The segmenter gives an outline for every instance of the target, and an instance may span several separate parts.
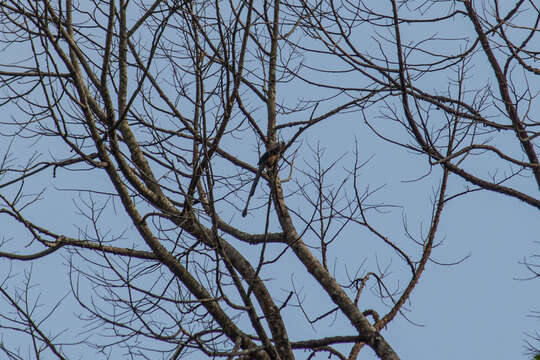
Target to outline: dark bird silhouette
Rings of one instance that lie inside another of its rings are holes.
[[[242,215],[244,218],[247,214],[250,200],[254,193],[258,182],[262,173],[265,168],[270,170],[275,168],[281,156],[285,149],[285,142],[281,141],[270,146],[267,151],[263,154],[259,160],[258,165],[258,170],[256,174],[255,178],[251,187],[245,207],[242,213]]]

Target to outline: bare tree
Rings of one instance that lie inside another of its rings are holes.
[[[368,346],[382,359],[399,359],[381,332],[404,308],[431,257],[446,202],[482,189],[523,201],[533,212],[540,208],[540,176],[535,78],[540,11],[532,0],[501,4],[497,1],[314,1],[280,2],[258,1],[219,2],[170,0],[93,2],[1,1],[1,28],[5,55],[1,65],[2,104],[9,112],[0,125],[4,145],[0,170],[1,222],[18,229],[13,239],[3,239],[0,256],[18,262],[66,264],[71,292],[43,315],[38,312],[29,271],[21,287],[10,272],[0,286],[2,298],[12,310],[0,325],[7,332],[29,336],[33,357],[45,353],[68,359],[73,348],[88,347],[113,358],[116,350],[135,358],[178,358],[192,354],[198,358],[291,359],[305,352],[310,359],[320,353],[339,359],[354,359]],[[362,139],[378,136],[387,142],[389,152],[399,148],[424,158],[429,168],[418,177],[431,179],[426,193],[434,198],[420,235],[404,227],[411,242],[398,241],[380,222],[393,202],[377,200],[384,189],[370,187],[360,181],[362,169],[370,160]],[[357,143],[341,144],[354,155],[327,161],[323,149],[307,139],[337,128],[349,117],[371,128]],[[70,300],[79,306],[79,319],[89,325],[77,338],[64,339],[65,332],[49,329],[47,321]],[[363,263],[362,241],[355,241],[358,234],[389,249],[384,255],[402,272],[394,279],[382,262]],[[344,324],[349,331],[324,337],[304,336],[331,318]],[[263,177],[247,210],[249,223],[240,216],[255,174]],[[0,348],[9,358],[24,358],[21,351],[0,342]],[[68,219],[39,216],[53,211],[66,214],[75,209]],[[352,262],[343,264],[340,256],[353,250],[359,249]],[[436,35],[449,22],[456,34]],[[488,75],[472,71],[481,64],[489,66]],[[294,281],[295,276],[310,284],[306,291]]]

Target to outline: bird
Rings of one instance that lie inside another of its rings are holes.
[[[250,200],[254,193],[258,182],[264,168],[270,170],[274,169],[282,155],[286,147],[285,141],[281,141],[271,145],[268,149],[260,158],[258,164],[258,169],[255,178],[251,187],[245,207],[242,213],[242,217],[246,216],[248,212],[248,208]]]

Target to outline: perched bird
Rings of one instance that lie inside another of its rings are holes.
[[[254,193],[258,182],[262,173],[263,169],[271,170],[275,168],[285,149],[285,142],[281,141],[273,144],[269,147],[267,151],[263,154],[259,160],[258,165],[258,170],[254,180],[244,209],[241,216],[246,217],[250,200]]]

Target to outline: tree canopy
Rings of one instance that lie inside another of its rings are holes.
[[[118,354],[133,358],[181,358],[282,359],[326,357],[353,360],[369,348],[382,360],[401,357],[384,332],[398,316],[407,316],[407,303],[429,265],[437,262],[432,253],[445,235],[438,232],[448,203],[482,191],[495,199],[509,198],[532,213],[540,210],[540,185],[538,99],[538,56],[540,11],[535,1],[461,0],[437,1],[182,1],[178,0],[58,1],[1,1],[0,26],[3,55],[0,64],[0,102],[5,110],[0,127],[0,221],[7,230],[0,246],[0,257],[10,260],[0,287],[0,296],[10,310],[1,315],[0,328],[11,337],[28,341],[33,357],[68,359],[84,357],[87,350],[113,358]],[[48,279],[61,300],[51,303],[32,293],[32,280],[46,265],[61,269],[64,279]],[[76,308],[72,321],[83,330],[67,337],[64,327],[50,327],[47,320],[60,311]],[[11,359],[24,358],[25,351],[2,340],[0,350]],[[419,209],[412,226],[402,210],[403,198]],[[245,204],[256,173],[261,177],[249,206]],[[397,191],[384,186],[388,178],[401,181]],[[537,257],[525,262],[534,275]],[[375,152],[382,152],[382,161],[374,162]],[[341,325],[327,332],[329,322]],[[268,162],[270,149],[276,162]],[[390,222],[388,213],[399,214]]]

